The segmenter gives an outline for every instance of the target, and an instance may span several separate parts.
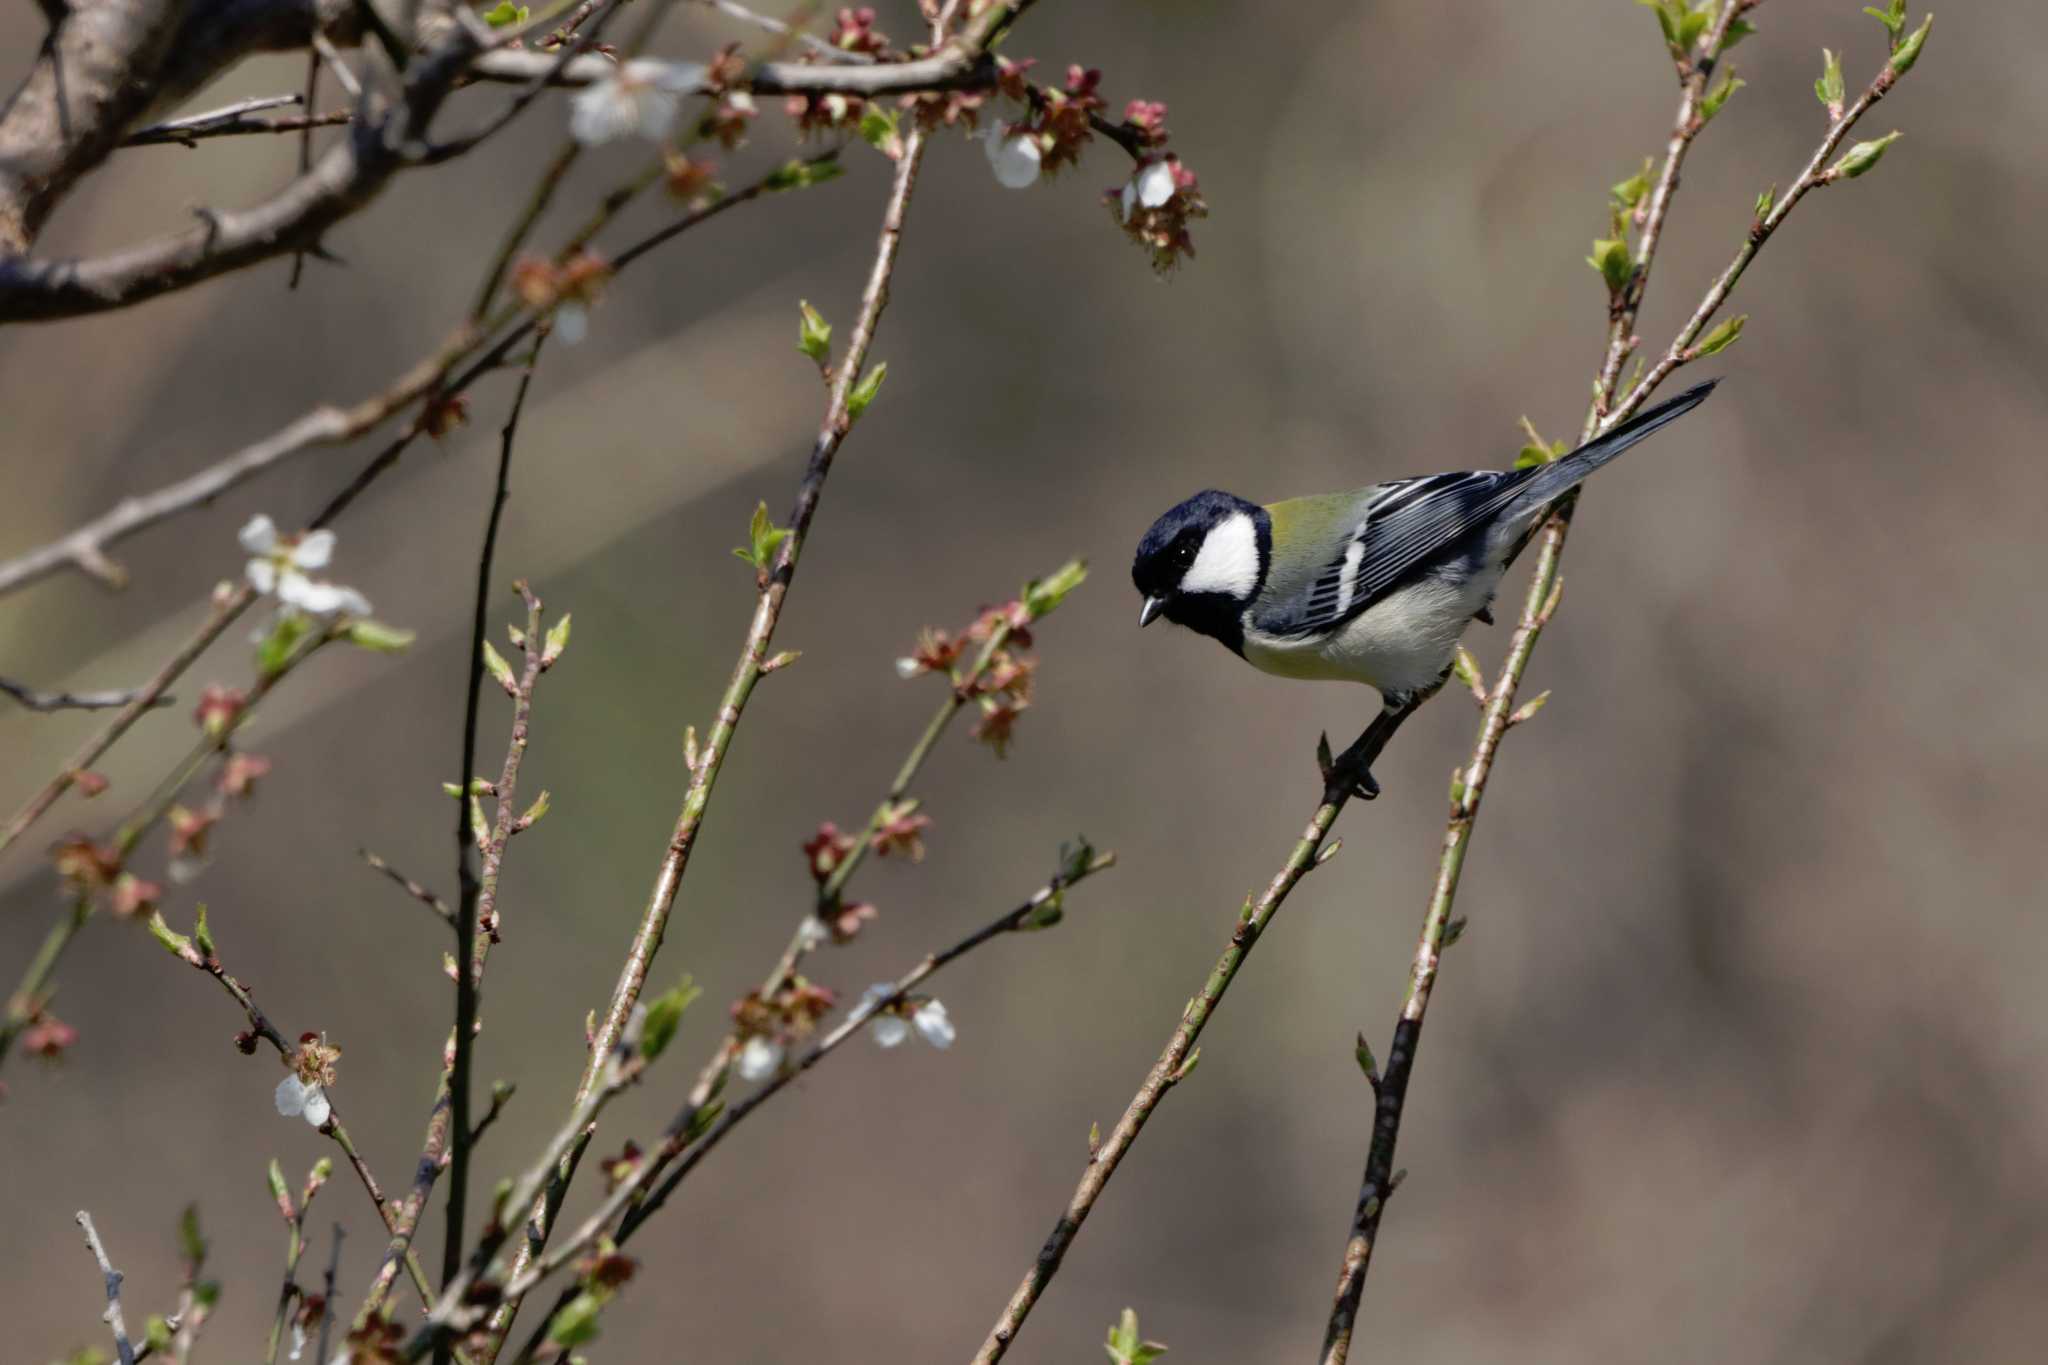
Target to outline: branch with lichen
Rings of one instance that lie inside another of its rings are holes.
[[[1659,384],[1679,367],[1723,349],[1738,337],[1747,318],[1737,316],[1707,331],[1754,256],[1808,192],[1868,172],[1898,134],[1856,145],[1831,163],[1857,121],[1916,63],[1933,18],[1909,31],[1904,0],[1870,11],[1886,28],[1890,41],[1886,60],[1855,102],[1844,105],[1840,66],[1831,52],[1816,91],[1830,118],[1819,145],[1782,199],[1767,190],[1757,201],[1755,219],[1733,261],[1712,284],[1662,356],[1618,398],[1621,371],[1637,344],[1633,329],[1687,150],[1739,82],[1730,73],[1711,85],[1712,72],[1732,45],[1751,30],[1745,18],[1762,0],[1723,0],[1701,4],[1663,0],[1657,9],[1684,91],[1663,167],[1645,204],[1640,180],[1616,186],[1617,237],[1596,244],[1593,262],[1610,284],[1610,336],[1581,439],[1590,439],[1630,418]],[[1376,1099],[1370,1144],[1322,1350],[1324,1365],[1343,1365],[1350,1348],[1363,1287],[1386,1203],[1403,1174],[1392,1165],[1418,1042],[1443,952],[1464,929],[1454,910],[1471,835],[1505,734],[1535,714],[1545,697],[1518,705],[1519,690],[1538,639],[1559,608],[1562,556],[1576,499],[1566,499],[1542,531],[1539,557],[1503,667],[1490,686],[1467,655],[1459,668],[1483,709],[1470,757],[1453,775],[1450,810],[1434,886],[1427,908],[1383,1075],[1361,1036],[1357,1047]],[[1630,216],[1641,226],[1631,250],[1625,230]]]

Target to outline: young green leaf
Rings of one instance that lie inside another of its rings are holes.
[[[764,188],[770,192],[782,192],[807,188],[830,181],[843,173],[843,168],[836,159],[822,159],[814,161],[792,159],[776,169],[765,181]]]
[[[1731,20],[1725,31],[1719,52],[1724,53],[1748,36],[1754,35],[1757,31],[1756,27],[1745,19],[1738,18]]]
[[[799,350],[822,368],[829,363],[832,326],[806,301],[800,300]]]
[[[675,1035],[684,1012],[701,995],[702,991],[687,974],[676,987],[649,1002],[641,1036],[641,1054],[649,1063],[661,1055]]]
[[[572,625],[572,613],[565,614],[549,628],[545,635],[541,662],[543,668],[551,667],[562,655],[570,638]]]
[[[529,17],[529,7],[522,5],[515,5],[509,0],[500,0],[499,4],[481,15],[492,28],[506,27],[525,23]]]
[[[1890,70],[1896,75],[1903,75],[1915,64],[1933,22],[1933,16],[1931,12],[1916,30],[1902,42],[1896,44],[1896,49],[1889,61]],[[1903,6],[1901,6],[1901,17],[1903,23]]]
[[[1884,137],[1855,144],[1827,173],[1830,178],[1842,177],[1855,178],[1875,167],[1888,147],[1903,134],[1895,130]]]
[[[1587,259],[1587,263],[1600,273],[1611,295],[1619,295],[1627,286],[1634,271],[1626,239],[1616,238],[1595,240],[1592,254]]]
[[[399,653],[409,648],[416,638],[416,632],[368,619],[359,619],[349,623],[345,634],[350,643],[358,647],[378,653]]]
[[[1031,580],[1024,585],[1021,596],[1029,615],[1036,621],[1054,610],[1086,579],[1088,571],[1085,560],[1075,559],[1069,561],[1044,578]]]
[[[196,909],[195,925],[193,939],[202,955],[211,961],[216,955],[215,943],[211,935],[207,917],[207,906],[201,902]]]
[[[1823,48],[1824,65],[1823,73],[1815,82],[1815,93],[1832,118],[1840,119],[1844,97],[1844,78],[1839,58],[1831,50]]]
[[[1110,1328],[1106,1348],[1109,1358],[1117,1365],[1146,1365],[1166,1353],[1166,1347],[1155,1342],[1140,1340],[1136,1312],[1128,1307],[1123,1310],[1119,1322]]]
[[[1702,357],[1717,354],[1733,344],[1739,337],[1747,320],[1748,314],[1741,314],[1725,320],[1708,333],[1697,345],[1697,354]]]
[[[750,546],[734,548],[733,554],[765,573],[772,565],[779,547],[792,534],[788,529],[775,527],[769,518],[765,502],[759,502],[751,520],[749,530]]]
[[[1703,96],[1700,108],[1702,121],[1709,121],[1716,116],[1722,107],[1733,93],[1746,85],[1746,82],[1735,76],[1731,70],[1712,91]]]
[[[887,362],[879,362],[864,373],[852,389],[847,397],[847,414],[850,421],[858,420],[879,393],[888,368]]]
[[[863,139],[877,151],[893,160],[901,158],[903,145],[899,130],[900,115],[898,111],[884,109],[871,101],[864,109],[859,125],[859,131]]]
[[[152,911],[147,922],[149,931],[166,950],[181,958],[191,945],[188,938],[171,930],[159,911]]]
[[[1878,20],[1887,30],[1894,52],[1898,47],[1906,19],[1906,7],[1905,0],[1893,0],[1887,9],[1880,10],[1874,7],[1866,6],[1863,12]]]
[[[482,659],[485,669],[509,695],[517,695],[519,687],[518,681],[509,664],[487,638],[482,642]]]
[[[1610,188],[1610,194],[1617,208],[1634,210],[1649,192],[1652,183],[1651,175],[1654,164],[1653,158],[1645,157],[1641,171]]]
[[[186,1263],[195,1270],[203,1264],[207,1255],[208,1245],[201,1233],[196,1203],[185,1207],[181,1214],[179,1224],[179,1238],[181,1254]]]
[[[1755,217],[1760,220],[1768,216],[1772,209],[1775,201],[1776,186],[1775,185],[1758,194],[1755,204]]]
[[[549,1326],[548,1338],[558,1346],[571,1347],[587,1343],[598,1335],[597,1321],[604,1300],[594,1292],[585,1291],[572,1300],[555,1315]]]

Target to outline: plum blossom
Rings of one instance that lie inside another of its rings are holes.
[[[340,615],[365,618],[372,612],[369,602],[355,589],[309,577],[309,571],[324,568],[331,558],[335,542],[334,532],[323,529],[308,531],[296,537],[281,537],[272,518],[259,513],[245,524],[239,534],[240,543],[251,556],[244,571],[248,583],[259,593],[275,595],[282,606],[320,619]]]
[[[909,1000],[901,1000],[876,1012],[881,1003],[895,995],[897,989],[893,983],[877,983],[866,991],[858,1009],[865,1014],[872,1014],[868,1024],[871,1035],[878,1046],[888,1050],[897,1046],[909,1037],[913,1029],[936,1049],[944,1050],[952,1045],[957,1035],[944,1004],[935,998],[926,998],[911,1006]]]
[[[1166,160],[1154,160],[1140,167],[1125,185],[1121,193],[1121,208],[1123,217],[1129,221],[1134,206],[1149,209],[1161,208],[1171,199],[1176,190],[1172,165]]]
[[[1021,189],[1030,187],[1039,177],[1043,156],[1042,149],[1036,137],[1027,132],[1020,132],[998,121],[992,124],[982,135],[988,159],[996,179],[1006,188]]]
[[[777,1040],[761,1035],[756,1035],[747,1039],[739,1052],[736,1068],[742,1079],[749,1082],[763,1081],[774,1075],[782,1064],[785,1053],[784,1045]]]
[[[294,1074],[285,1077],[276,1088],[274,1096],[277,1111],[283,1116],[302,1116],[306,1122],[317,1128],[325,1124],[330,1116],[330,1105],[320,1085],[307,1083]]]
[[[708,73],[703,65],[636,59],[623,63],[612,75],[587,87],[571,98],[570,132],[578,142],[590,147],[633,134],[655,143],[667,142],[679,118],[682,96],[703,87]]]

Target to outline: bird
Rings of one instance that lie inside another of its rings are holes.
[[[1383,709],[1334,768],[1323,750],[1325,775],[1343,771],[1352,791],[1368,800],[1380,793],[1368,766],[1404,719],[1438,692],[1452,672],[1459,641],[1472,619],[1491,623],[1490,605],[1503,575],[1561,499],[1601,466],[1705,401],[1717,379],[1660,402],[1550,462],[1507,471],[1462,471],[1398,479],[1348,491],[1259,504],[1214,488],[1198,492],[1157,517],[1136,548],[1131,575],[1142,600],[1140,627],[1161,618],[1212,638],[1263,672],[1289,678],[1349,681],[1374,687]]]

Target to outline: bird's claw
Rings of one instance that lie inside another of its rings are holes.
[[[1337,788],[1364,800],[1374,800],[1380,793],[1381,789],[1371,773],[1356,763],[1351,752],[1333,759],[1328,737],[1326,732],[1320,737],[1317,749],[1317,761],[1326,789]]]

